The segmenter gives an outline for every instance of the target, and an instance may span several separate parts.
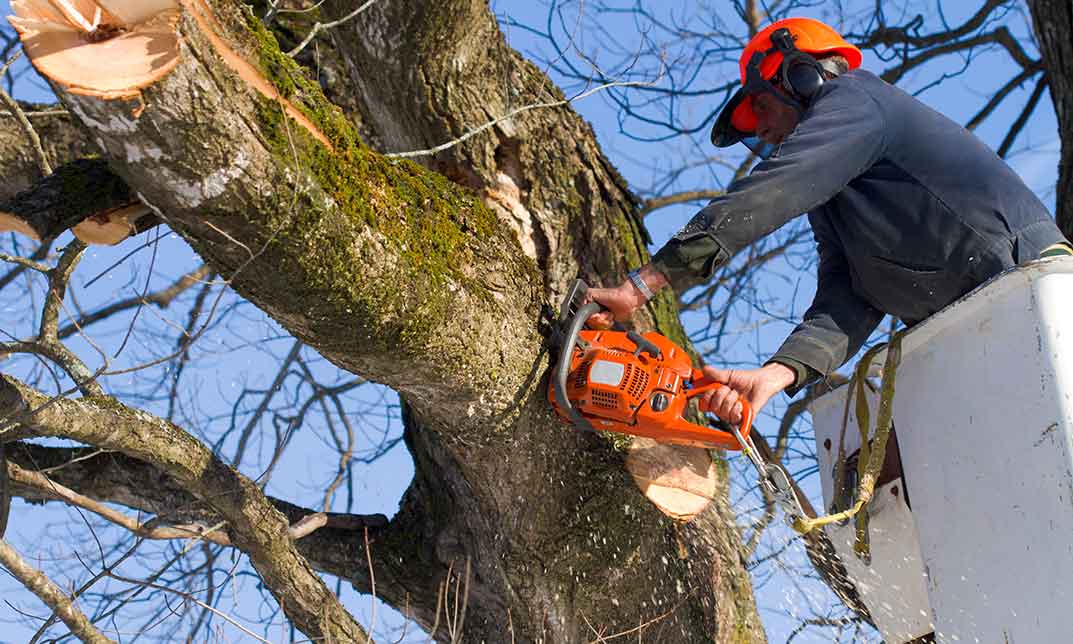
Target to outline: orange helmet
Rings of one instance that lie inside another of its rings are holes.
[[[787,63],[796,63],[795,58],[807,59],[814,68],[813,60],[831,55],[840,55],[846,59],[851,70],[859,67],[862,61],[861,51],[847,41],[831,27],[820,21],[810,18],[799,17],[784,19],[771,24],[754,36],[743,50],[739,62],[742,86],[723,109],[712,132],[712,142],[719,147],[726,147],[735,143],[756,131],[757,119],[752,104],[752,95],[758,88],[753,86],[773,79],[782,71],[786,76]],[[787,86],[787,78],[779,78],[791,95],[795,93],[793,86]],[[801,52],[811,56],[800,56]]]

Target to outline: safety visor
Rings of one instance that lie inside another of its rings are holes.
[[[728,147],[740,142],[762,158],[768,158],[778,146],[765,143],[756,136],[757,118],[752,105],[753,97],[767,91],[784,103],[789,100],[776,91],[773,81],[778,82],[778,66],[772,76],[772,80],[764,79],[760,71],[761,63],[769,52],[755,52],[746,68],[746,82],[731,98],[720,113],[711,132],[711,142],[718,147]]]

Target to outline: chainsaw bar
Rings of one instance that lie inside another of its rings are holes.
[[[760,485],[775,501],[782,508],[785,520],[793,527],[796,521],[808,517],[794,489],[789,476],[784,467],[779,464],[765,461],[753,442],[751,436],[747,437],[743,436],[738,428],[734,426],[733,433],[741,445],[743,451],[756,471]]]
[[[766,460],[772,456],[770,448],[762,438],[759,444],[763,449],[758,449],[751,436],[746,440],[736,433],[743,446],[743,450],[756,470],[761,488],[769,494],[783,511],[786,522],[793,527],[798,518],[812,518],[816,515],[808,500],[803,501],[797,488],[785,467],[778,463]],[[837,597],[862,620],[874,626],[874,620],[849,575],[826,531],[820,527],[801,536],[807,556],[822,579]]]

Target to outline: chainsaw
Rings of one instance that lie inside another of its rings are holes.
[[[779,465],[765,460],[750,437],[755,412],[746,400],[741,400],[742,419],[738,427],[730,426],[728,431],[686,420],[689,403],[697,398],[699,412],[710,413],[704,394],[727,385],[707,378],[700,369],[693,368],[690,356],[676,344],[657,332],[639,333],[635,331],[583,329],[588,318],[602,309],[596,302],[585,303],[588,287],[582,280],[576,280],[562,303],[555,339],[559,352],[548,397],[559,416],[583,432],[602,430],[647,437],[666,443],[743,452],[757,471],[761,484],[783,508],[788,522],[806,516],[788,473]]]
[[[708,379],[701,370],[693,368],[689,355],[666,337],[656,332],[641,334],[634,331],[583,329],[587,319],[603,308],[595,302],[585,303],[588,287],[577,279],[562,303],[552,342],[560,349],[547,396],[560,417],[581,431],[603,430],[648,437],[666,443],[743,452],[756,471],[762,490],[782,508],[786,522],[793,527],[799,519],[816,515],[782,464],[771,461],[772,453],[765,440],[755,444],[751,436],[754,409],[742,399],[742,422],[728,431],[691,422],[685,419],[689,403],[700,395],[727,385]],[[803,536],[806,552],[827,586],[867,623],[874,624],[825,530],[814,530]],[[711,413],[703,396],[696,405],[701,413]]]

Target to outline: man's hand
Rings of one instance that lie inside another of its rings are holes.
[[[636,310],[640,308],[646,303],[647,299],[633,282],[626,278],[619,286],[612,288],[589,288],[587,301],[598,302],[605,310],[591,316],[588,321],[589,328],[606,329],[610,328],[615,321],[623,322],[629,319]],[[639,270],[640,276],[653,294],[668,284],[666,277],[649,263]]]
[[[590,288],[588,292],[588,299],[600,304],[605,310],[591,316],[588,321],[588,327],[599,329],[609,329],[615,321],[624,321],[630,318],[633,312],[644,305],[645,299],[633,284],[627,280],[617,287],[611,288]]]
[[[705,366],[702,371],[707,378],[728,385],[701,395],[701,407],[732,423],[739,423],[741,419],[741,409],[740,400],[745,399],[757,414],[772,396],[794,383],[796,373],[786,365],[771,363],[758,369],[748,370],[726,370]]]

